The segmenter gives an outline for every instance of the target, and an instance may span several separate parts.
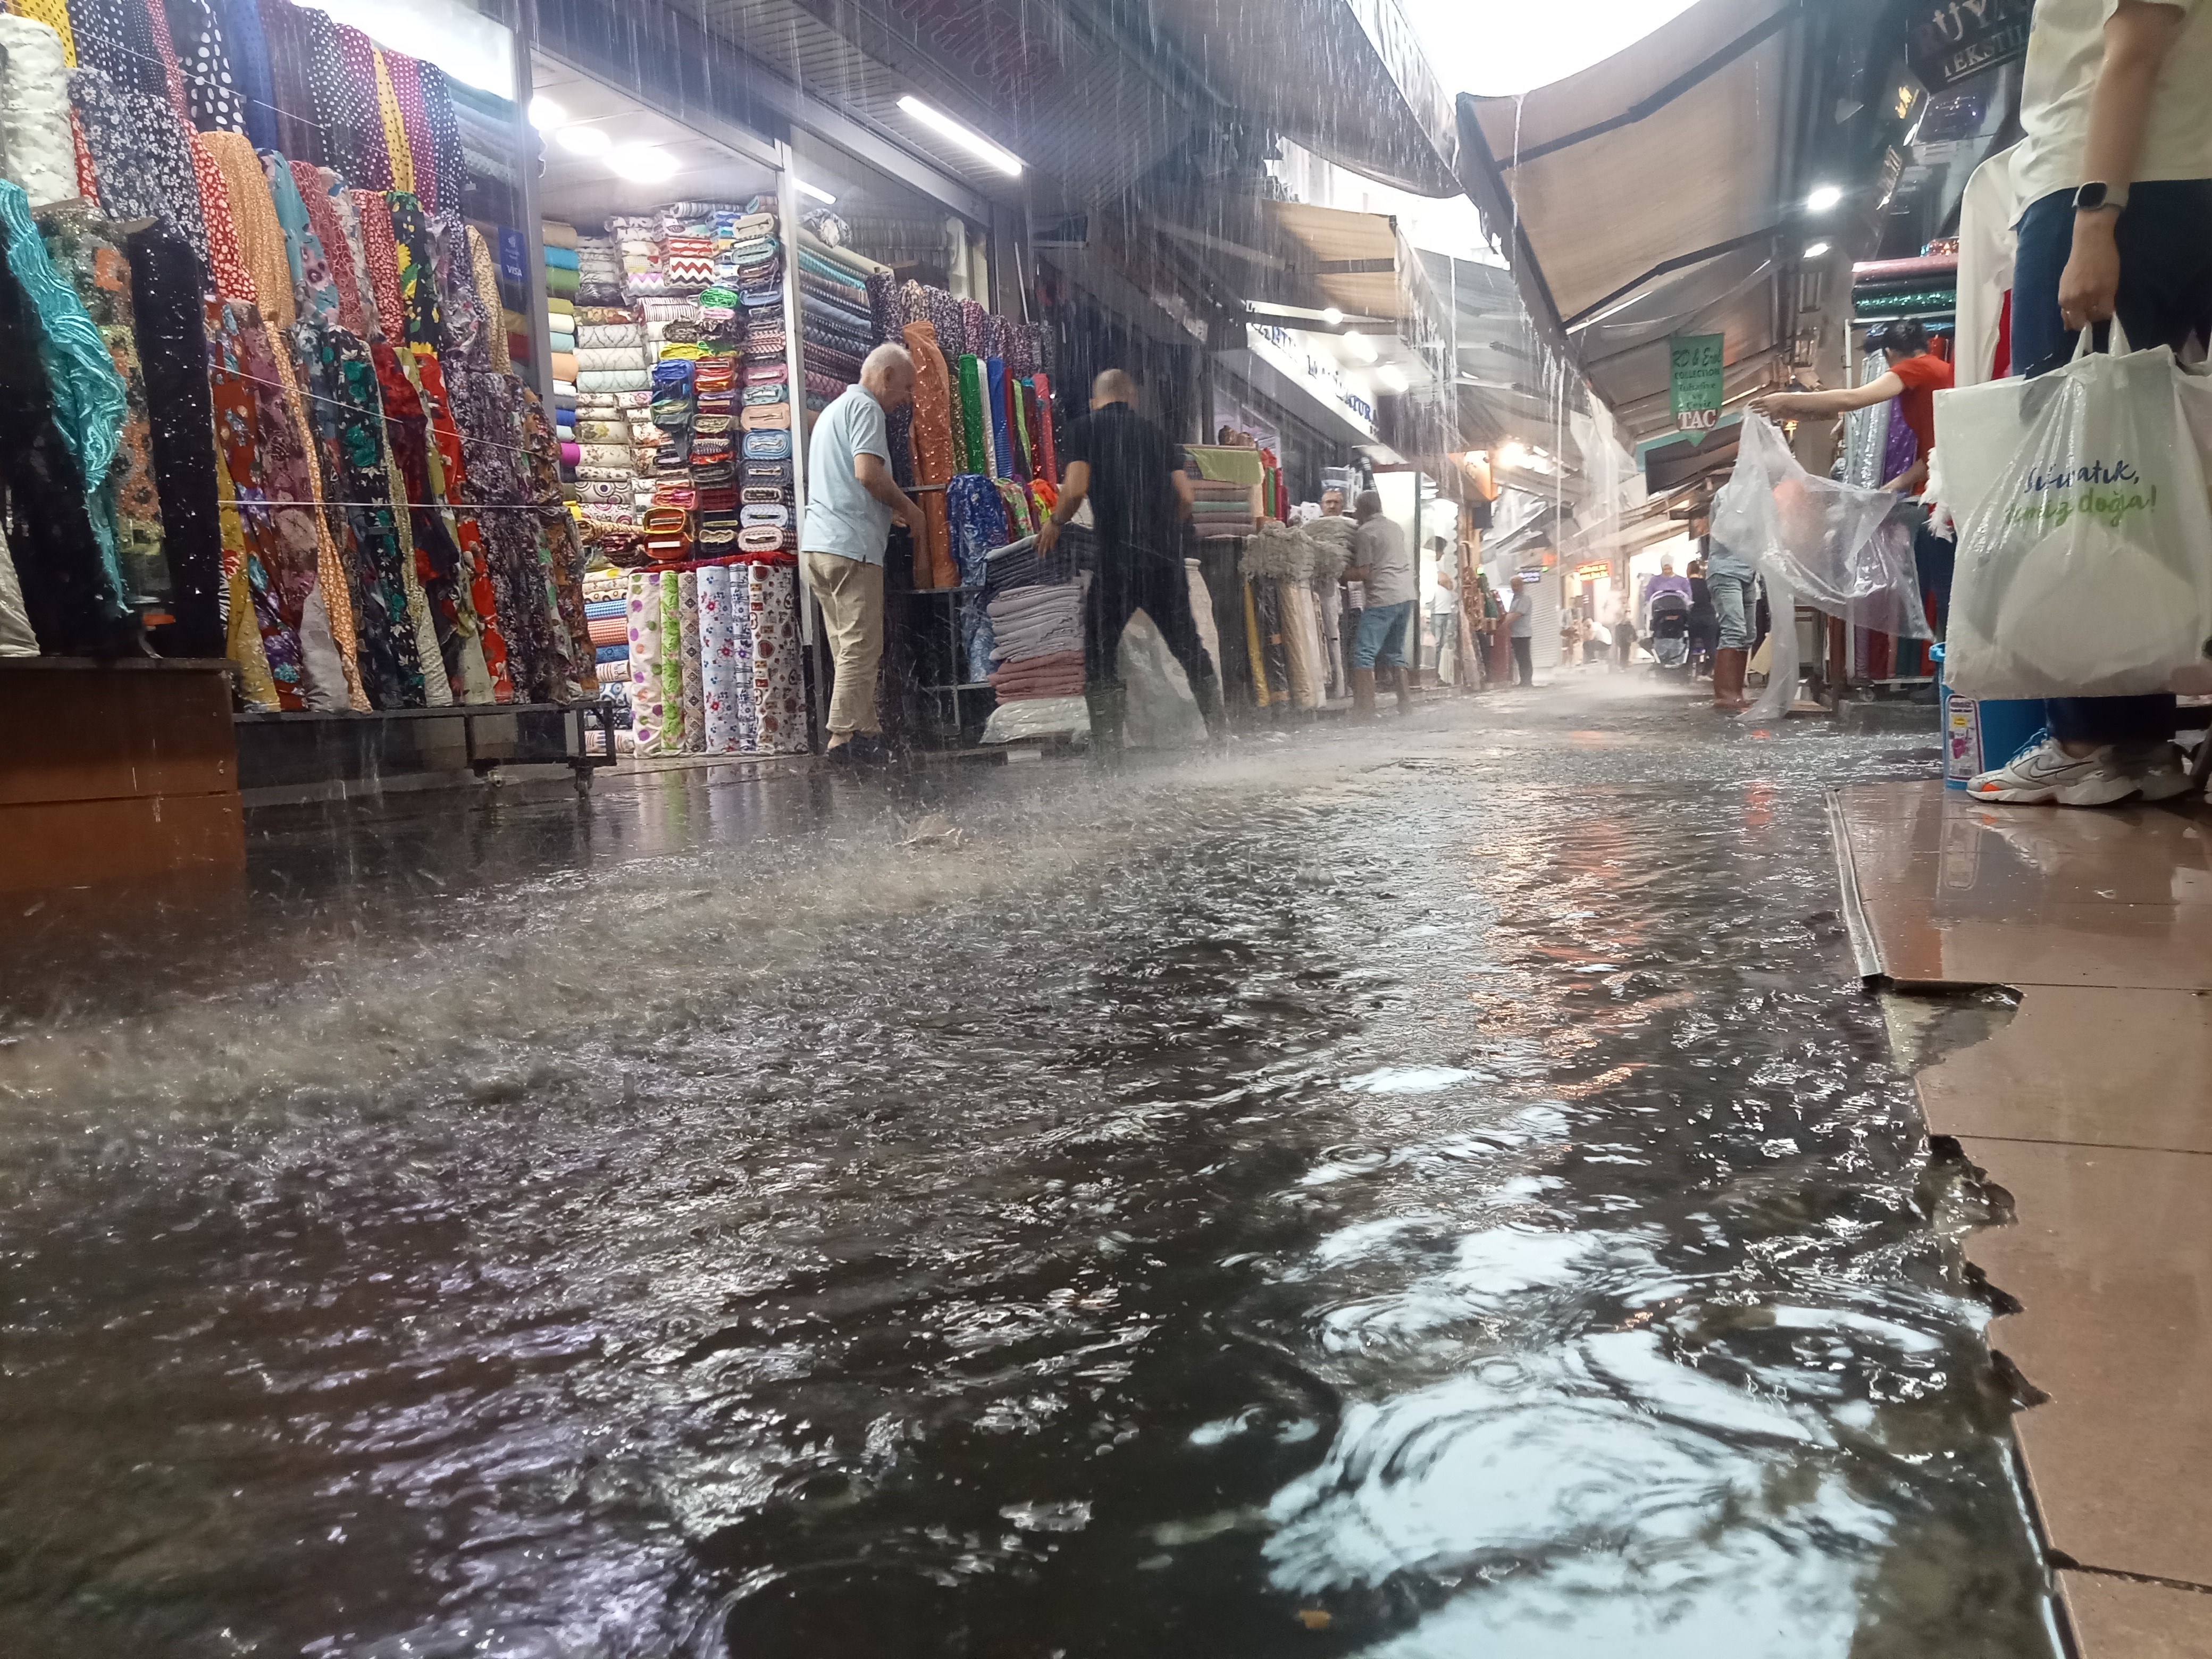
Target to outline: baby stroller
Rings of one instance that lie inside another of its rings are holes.
[[[1679,593],[1666,591],[1652,599],[1649,621],[1650,633],[1645,643],[1655,661],[1654,672],[1656,676],[1687,678],[1690,668],[1690,602]]]

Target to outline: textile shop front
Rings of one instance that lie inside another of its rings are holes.
[[[550,36],[532,66],[548,161],[541,191],[548,376],[561,433],[562,477],[583,529],[586,617],[596,669],[615,710],[619,751],[654,765],[808,750],[830,686],[830,663],[796,567],[805,503],[808,433],[822,410],[857,380],[865,356],[881,343],[906,345],[921,371],[914,407],[892,419],[893,471],[926,505],[927,536],[895,535],[886,570],[888,641],[880,700],[890,728],[922,744],[952,741],[989,715],[994,700],[1048,690],[1059,666],[993,654],[990,602],[1043,578],[1035,560],[985,558],[1030,534],[1054,497],[1053,384],[1035,326],[989,311],[975,295],[990,290],[988,234],[917,181],[795,127],[775,139],[654,82],[681,44],[649,9],[635,16],[636,82],[617,88]]]
[[[433,717],[478,709],[501,714],[504,741],[568,745],[573,709],[596,697],[574,525],[562,499],[555,420],[515,362],[506,319],[533,303],[522,250],[526,158],[512,31],[472,11],[410,17],[404,32],[431,57],[397,50],[380,12],[364,27],[290,0],[21,0],[0,21],[5,266],[0,286],[10,443],[0,467],[7,496],[0,649],[36,661],[228,662],[248,781],[321,777],[416,749]]]

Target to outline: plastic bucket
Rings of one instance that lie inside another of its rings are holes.
[[[1943,677],[1942,646],[1931,647],[1931,654],[1936,665],[1942,709],[1942,738],[1947,787],[1963,790],[1976,775],[2006,763],[2045,726],[2044,704],[2040,700],[1979,700],[1952,692]]]

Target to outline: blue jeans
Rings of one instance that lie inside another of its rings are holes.
[[[1755,613],[1754,587],[1757,577],[1711,569],[1706,578],[1717,625],[1720,648],[1749,650],[1755,641],[1752,619]]]
[[[2179,351],[2193,332],[2212,339],[2212,179],[2136,183],[2114,230],[2122,268],[2115,308],[2132,348],[2140,350],[2166,343]],[[2063,366],[2075,351],[2078,337],[2066,331],[2057,303],[2059,283],[2071,250],[2075,214],[2069,191],[2046,196],[2032,205],[2020,222],[2014,276],[2012,348],[2015,371],[2033,377]],[[2045,702],[2045,724],[2052,738],[2102,744],[2172,738],[2176,725],[2176,700],[2163,694],[2132,697],[2051,699]],[[2096,344],[2105,346],[2107,331],[2100,327]]]
[[[1363,610],[1354,645],[1352,666],[1355,670],[1373,669],[1378,662],[1405,666],[1404,640],[1415,608],[1414,600],[1387,605],[1369,605]]]

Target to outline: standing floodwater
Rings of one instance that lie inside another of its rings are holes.
[[[899,1656],[1510,1656],[1512,1659],[2021,1659],[2054,1651],[1979,1324],[1874,1011],[1850,987],[1820,792],[1908,763],[1850,740],[1795,730],[1763,743],[1674,702],[1584,706],[1491,698],[1368,737],[1239,744],[1236,757],[1097,782],[1078,767],[1006,768],[897,796],[868,780],[689,785],[464,817],[441,808],[351,837],[310,823],[268,842],[245,914],[134,927],[103,957],[23,917],[0,1057],[0,1652],[53,1659],[260,1655],[888,1659]],[[925,810],[949,817],[959,836],[912,836]]]

